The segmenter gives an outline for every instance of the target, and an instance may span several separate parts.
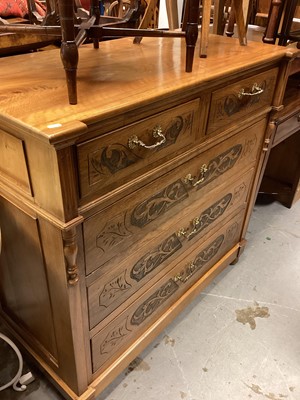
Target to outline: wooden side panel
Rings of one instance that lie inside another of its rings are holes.
[[[24,145],[23,141],[8,134],[1,130],[0,131],[0,175],[5,182],[11,185],[13,185],[16,190],[20,190],[24,192],[28,195],[32,195],[31,188],[27,166]]]
[[[15,322],[20,324],[57,360],[57,349],[52,316],[51,304],[49,294],[43,254],[38,221],[34,216],[26,214],[0,197],[0,222],[2,237],[2,251],[0,257],[0,284],[1,302],[3,309]]]

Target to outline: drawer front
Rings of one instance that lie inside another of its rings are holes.
[[[277,77],[278,71],[276,68],[271,70],[254,76],[223,88],[212,93],[211,109],[210,111],[207,132],[207,134],[217,133],[221,130],[223,131],[239,119],[252,115],[255,111],[271,105]]]
[[[116,265],[106,274],[102,277],[97,279],[88,289],[88,301],[90,328],[94,327],[108,315],[113,318],[111,313],[128,300],[132,302],[139,289],[145,290],[145,285],[150,283],[152,285],[168,271],[168,265],[197,241],[204,240],[217,230],[231,214],[236,213],[237,209],[246,205],[253,174],[253,169],[235,181],[222,186],[222,190],[218,190],[213,199],[209,196],[204,202],[200,200],[195,204],[194,210],[186,215],[179,213],[175,222],[169,228],[161,227],[155,231],[155,239],[149,243],[145,240],[133,249],[133,253]]]
[[[148,240],[155,232],[164,222],[168,221],[198,199],[203,198],[215,188],[227,183],[233,176],[251,168],[257,158],[261,148],[266,121],[262,120],[258,123],[214,147],[200,154],[189,162],[180,166],[118,202],[91,217],[86,219],[83,225],[84,240],[86,263],[86,273],[90,274],[101,266],[102,274],[111,269],[109,261],[118,262],[124,258],[126,252],[143,238]]]
[[[273,145],[274,146],[281,142],[283,140],[287,138],[291,135],[300,130],[300,110],[299,110],[289,118],[284,121],[280,122],[277,128],[274,140]]]
[[[31,187],[30,183],[28,170],[26,161],[26,157],[24,143],[23,141],[0,130],[0,175],[6,183],[13,186],[15,190],[20,190],[26,194],[30,196],[32,195]]]
[[[118,187],[149,169],[168,160],[181,150],[194,144],[199,131],[199,99],[193,101],[141,121],[78,146],[79,179],[80,183],[80,194],[82,198],[91,194],[95,193],[99,196]]]
[[[105,367],[106,362],[110,363],[115,359],[128,347],[177,300],[186,291],[201,277],[222,257],[239,242],[240,233],[242,228],[243,218],[244,213],[242,212],[231,219],[231,221],[206,241],[202,243],[198,243],[186,253],[184,253],[182,258],[173,264],[173,268],[161,279],[116,318],[91,339],[93,372]]]

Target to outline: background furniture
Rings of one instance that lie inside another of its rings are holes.
[[[272,115],[270,129],[273,133],[271,147],[259,192],[260,197],[264,196],[267,199],[277,200],[287,207],[291,207],[296,201],[300,199],[300,58],[296,58],[290,66],[289,76],[287,82],[284,93],[283,108]]]
[[[199,0],[188,0],[186,8],[187,21],[184,30],[178,31],[166,32],[161,30],[135,29],[137,21],[141,14],[141,0],[130,0],[130,6],[129,10],[124,17],[119,17],[115,19],[112,17],[104,17],[100,15],[99,3],[98,0],[91,0],[90,14],[89,18],[85,19],[81,23],[81,18],[75,18],[74,11],[75,4],[74,0],[59,0],[58,5],[59,26],[57,22],[53,25],[52,21],[48,24],[40,26],[31,25],[25,26],[0,25],[0,32],[12,33],[25,32],[29,34],[52,35],[61,35],[62,40],[61,45],[61,57],[65,70],[69,101],[70,104],[77,104],[77,82],[78,48],[86,39],[92,39],[94,44],[94,48],[99,48],[99,40],[109,37],[140,36],[157,37],[161,36],[176,37],[183,37],[186,41],[186,72],[190,72],[192,69],[195,45],[197,40],[198,32],[198,22]]]
[[[296,18],[296,12],[299,18],[300,16],[300,4],[299,0],[277,0],[271,2],[268,19],[265,35],[263,39],[264,42],[267,43],[275,44],[277,40],[279,45],[285,45],[289,42],[300,42],[300,30],[294,31],[292,30],[293,18]]]
[[[14,335],[52,379],[67,399],[91,400],[128,365],[181,310],[224,268],[237,260],[245,245],[245,235],[255,199],[261,169],[269,143],[266,129],[271,108],[282,103],[281,83],[293,53],[286,53],[286,48],[255,43],[242,48],[236,39],[213,35],[210,39],[208,58],[201,60],[196,57],[192,74],[184,73],[182,56],[185,46],[180,39],[144,38],[142,48],[134,47],[130,38],[101,43],[101,54],[88,45],[82,47],[78,79],[80,102],[74,107],[65,102],[65,83],[61,68],[59,51],[42,52],[0,60],[1,81],[0,96],[0,216],[2,236],[2,251],[0,259],[0,285],[1,317]],[[39,73],[47,68],[47,74]]]

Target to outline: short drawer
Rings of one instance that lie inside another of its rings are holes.
[[[80,187],[80,196],[83,198],[94,193],[99,196],[118,187],[153,167],[170,159],[183,149],[192,146],[199,134],[199,99],[198,99],[164,112],[85,143],[78,145],[78,163]]]
[[[240,119],[252,116],[255,111],[261,110],[265,107],[270,106],[272,101],[274,91],[278,72],[277,68],[271,70],[251,77],[215,91],[212,94],[211,106],[210,110],[207,130],[207,134],[216,133],[222,130],[223,131]]]
[[[244,211],[231,219],[229,223],[224,226],[205,242],[197,243],[176,262],[172,264],[173,268],[161,279],[116,318],[108,324],[98,333],[91,339],[92,359],[92,364],[93,372],[106,367],[105,363],[111,363],[127,349],[134,341],[139,336],[165,312],[170,307],[201,277],[220,259],[239,242],[243,221]]]
[[[288,118],[282,121],[279,121],[275,136],[273,143],[273,146],[275,146],[283,140],[284,140],[299,130],[300,130],[300,110],[297,111],[297,112]]]
[[[115,263],[122,261],[132,246],[136,246],[140,240],[147,240],[154,235],[156,230],[164,223],[171,220],[176,214],[180,213],[198,199],[203,198],[215,188],[226,185],[232,177],[250,169],[254,164],[261,149],[266,121],[262,120],[249,128],[215,146],[201,153],[190,161],[182,165],[103,210],[85,220],[83,227],[86,268],[86,273],[89,274],[101,267],[102,275],[111,269],[110,261]]]
[[[31,196],[32,194],[28,170],[26,158],[24,142],[21,140],[1,130],[0,131],[0,176],[7,185],[12,185],[15,190],[20,190],[25,194]]]
[[[137,295],[137,291],[142,288],[145,290],[145,285],[152,285],[168,271],[168,265],[200,239],[204,240],[211,235],[240,207],[245,207],[253,175],[253,168],[235,181],[228,181],[228,185],[223,185],[220,190],[214,190],[215,196],[199,200],[193,204],[192,211],[186,215],[182,212],[178,213],[171,226],[161,226],[155,230],[155,238],[151,241],[146,239],[132,248],[132,252],[120,262],[113,266],[108,273],[98,279],[88,287],[88,301],[90,328],[94,327],[109,315],[113,318],[112,312],[127,301],[132,302]]]

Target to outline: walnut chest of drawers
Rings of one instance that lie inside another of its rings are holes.
[[[140,46],[133,45],[130,39],[105,42],[97,53],[89,45],[80,50],[81,63],[78,73],[79,104],[71,107],[67,101],[63,72],[57,51],[42,52],[0,60],[0,222],[2,237],[0,265],[0,286],[1,316],[18,341],[25,347],[67,399],[92,399],[123,370],[183,308],[224,268],[237,260],[245,243],[244,237],[255,198],[260,172],[268,142],[267,129],[269,114],[273,105],[281,102],[279,87],[291,54],[286,54],[286,49],[254,43],[242,48],[234,39],[211,36],[208,59],[195,59],[193,73],[184,73],[183,42],[179,39],[144,39]]]

